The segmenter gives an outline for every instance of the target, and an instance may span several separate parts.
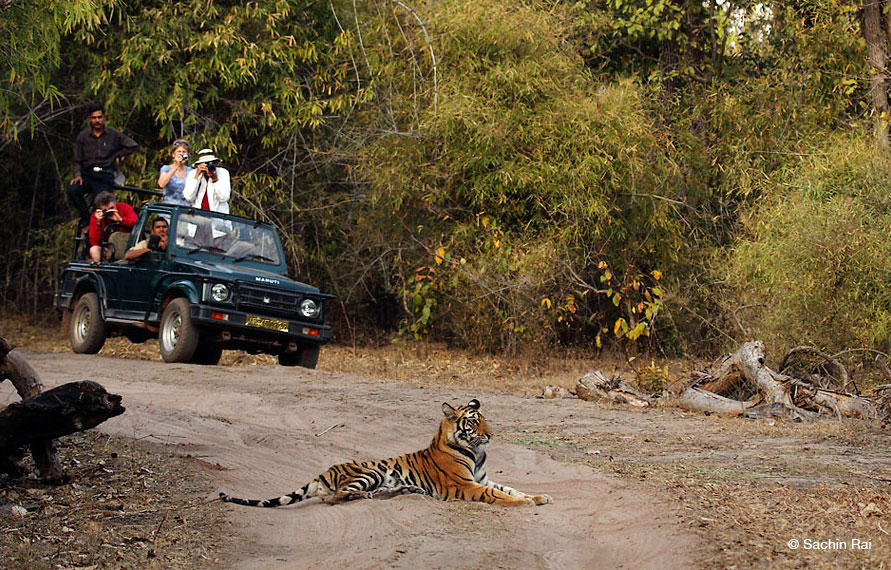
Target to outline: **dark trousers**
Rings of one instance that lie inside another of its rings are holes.
[[[82,225],[86,225],[95,206],[93,202],[95,195],[103,191],[113,192],[114,186],[114,175],[110,172],[99,172],[85,171],[82,175],[83,184],[72,184],[67,188],[66,193],[68,199],[72,206],[78,213],[81,219]]]

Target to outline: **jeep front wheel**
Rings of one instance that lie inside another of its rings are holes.
[[[159,335],[159,341],[160,353],[164,361],[170,363],[191,361],[198,345],[199,337],[198,327],[192,322],[189,311],[189,301],[185,298],[177,298],[169,303],[162,314]]]
[[[69,337],[72,348],[75,353],[86,354],[95,354],[100,351],[106,339],[106,326],[100,312],[100,306],[98,294],[90,292],[79,297],[74,307],[70,320]]]

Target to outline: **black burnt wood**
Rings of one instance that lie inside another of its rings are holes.
[[[24,453],[23,446],[29,446],[42,481],[49,483],[60,483],[67,480],[58,461],[53,440],[61,436],[93,428],[109,418],[122,414],[125,410],[118,395],[108,393],[100,384],[90,381],[72,382],[42,393],[42,383],[34,370],[20,354],[12,351],[14,347],[0,337],[0,380],[10,380],[22,398],[22,402],[15,402],[0,411],[0,471],[19,477],[24,471],[22,461]]]

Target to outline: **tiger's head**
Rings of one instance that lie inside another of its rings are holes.
[[[447,403],[443,403],[442,408],[445,417],[443,421],[442,430],[450,443],[471,450],[476,450],[488,444],[492,434],[484,417],[479,411],[480,404],[478,400],[472,399],[466,406],[453,407]]]

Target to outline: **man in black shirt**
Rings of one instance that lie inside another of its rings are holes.
[[[88,224],[91,213],[93,197],[101,191],[113,191],[115,167],[115,160],[132,153],[138,148],[138,144],[121,132],[106,126],[103,105],[93,104],[88,109],[90,126],[79,133],[75,140],[74,149],[74,176],[66,193],[71,204],[79,213],[82,226]]]

